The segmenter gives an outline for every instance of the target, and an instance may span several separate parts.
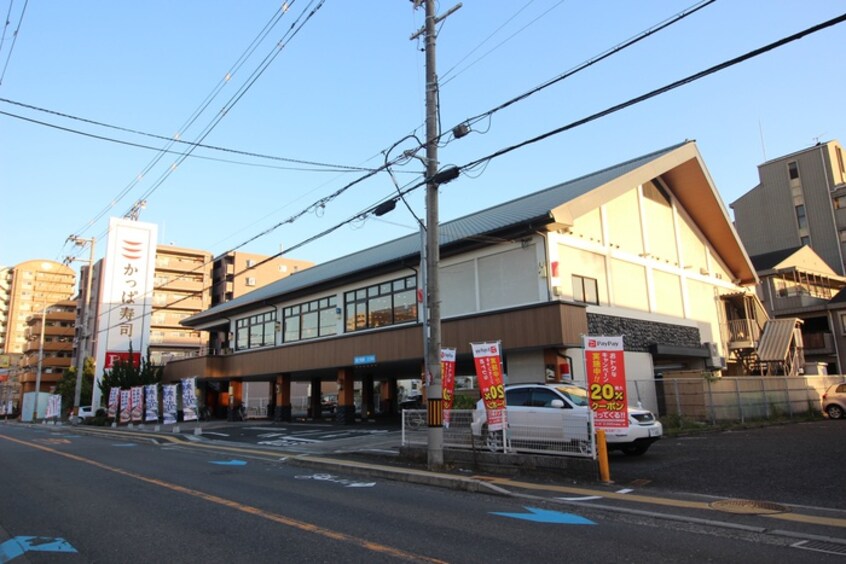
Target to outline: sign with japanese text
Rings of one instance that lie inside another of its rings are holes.
[[[145,394],[145,403],[146,407],[145,414],[145,421],[149,422],[154,421],[158,421],[159,415],[159,405],[157,391],[157,385],[153,384],[144,386]]]
[[[108,412],[108,417],[114,419],[116,416],[118,407],[119,399],[119,388],[113,387],[109,389]]]
[[[195,386],[196,378],[194,377],[181,379],[183,411],[183,421],[192,421],[197,420],[197,404],[195,392]]]
[[[176,391],[177,387],[174,383],[173,385],[166,385],[162,387],[163,394],[162,403],[164,424],[175,424],[177,421],[177,404]]]
[[[501,354],[501,343],[497,342],[471,343],[473,353],[480,392],[486,408],[487,424],[490,431],[502,430],[507,423],[506,412],[506,406]]]
[[[49,396],[47,405],[46,418],[56,418],[60,417],[61,406],[61,402],[62,396],[57,394]]]
[[[440,356],[442,383],[443,415],[443,425],[447,428],[449,427],[451,412],[454,400],[455,378],[456,349],[452,348],[442,348]]]
[[[584,336],[585,365],[589,405],[594,414],[595,428],[628,428],[628,409],[623,342],[622,336],[614,337]]]
[[[138,386],[130,388],[131,394],[131,421],[135,422],[139,422],[143,420],[143,386]]]
[[[119,423],[124,424],[129,423],[130,419],[131,400],[130,395],[130,390],[126,389],[120,389],[120,410]]]
[[[157,234],[157,225],[113,217],[110,221],[107,248],[101,270],[101,290],[99,297],[97,325],[99,329],[97,342],[96,361],[97,384],[94,388],[92,405],[100,405],[100,383],[104,369],[108,369],[117,360],[125,360],[119,356],[131,350],[139,358],[144,355],[149,342],[150,320],[152,310]]]

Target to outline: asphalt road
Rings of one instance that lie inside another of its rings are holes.
[[[538,562],[567,559],[582,562],[811,562],[842,561],[842,557],[790,547],[796,540],[734,529],[657,519],[644,515],[609,512],[591,506],[565,510],[542,500],[455,491],[347,475],[332,475],[289,465],[282,456],[236,456],[209,443],[201,446],[126,441],[119,437],[86,436],[67,429],[0,424],[0,553],[32,562],[220,562],[381,562],[408,560],[426,562]]]
[[[684,492],[710,496],[728,497],[846,509],[846,489],[843,474],[846,463],[846,421],[802,422],[751,429],[705,433],[675,438],[665,438],[653,445],[645,456],[630,458],[614,452],[610,457],[611,479],[619,485],[637,484],[639,488],[654,491]]]

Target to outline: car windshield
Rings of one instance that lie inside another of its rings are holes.
[[[567,397],[575,406],[587,406],[588,404],[587,391],[583,388],[577,386],[565,385],[556,386],[556,390]]]

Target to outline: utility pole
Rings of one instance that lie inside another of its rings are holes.
[[[414,0],[415,8],[425,1],[426,13],[424,27],[409,38],[413,40],[425,34],[426,72],[426,174],[427,179],[426,194],[426,243],[425,247],[426,285],[426,302],[428,325],[423,327],[426,332],[426,358],[428,445],[427,460],[429,469],[438,469],[444,465],[443,446],[443,396],[440,364],[441,328],[439,276],[439,230],[438,183],[435,178],[438,172],[438,82],[436,70],[436,24],[444,19],[461,7],[460,3],[449,10],[442,16],[436,17],[436,8],[434,0]]]
[[[86,288],[84,299],[82,314],[82,322],[77,349],[77,360],[75,390],[74,395],[73,414],[77,416],[81,401],[81,393],[85,356],[88,345],[91,297],[92,276],[96,238],[85,239],[72,235],[67,240],[79,246],[89,245],[89,255],[86,280]],[[92,407],[95,413],[98,406]]]

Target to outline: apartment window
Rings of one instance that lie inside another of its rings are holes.
[[[598,284],[596,279],[575,275],[572,275],[573,291],[573,297],[575,301],[584,303],[599,304],[598,291]]]
[[[795,210],[798,226],[800,229],[804,229],[808,227],[806,212],[804,204],[799,205],[795,206]]]
[[[246,262],[246,267],[249,268],[255,266],[255,261],[252,259],[247,259]]]
[[[795,180],[799,178],[799,171],[798,164],[795,160],[787,163],[788,171],[788,175],[790,180]]]
[[[246,280],[246,285],[249,286],[256,286],[256,278],[252,277],[247,277]]]
[[[243,350],[275,345],[275,328],[276,312],[272,311],[237,320],[236,325],[236,350]]]
[[[278,268],[279,272],[286,273],[288,270],[288,266],[285,264],[280,264]]]
[[[284,325],[283,342],[290,342],[333,335],[337,333],[337,322],[338,316],[337,299],[334,295],[324,298],[288,307],[283,309],[283,321]]]
[[[416,276],[412,276],[370,286],[345,293],[346,319],[346,331],[348,332],[415,321],[417,321],[417,297]]]
[[[801,236],[800,239],[800,244],[803,246],[808,245],[806,246],[810,246],[811,241],[809,236]]]
[[[846,173],[846,167],[844,167],[844,162],[841,148],[840,147],[836,147],[836,155],[838,163],[838,166],[841,173],[842,174]]]
[[[846,313],[840,313],[839,318],[840,318],[841,328],[841,333],[842,335],[846,335]]]

